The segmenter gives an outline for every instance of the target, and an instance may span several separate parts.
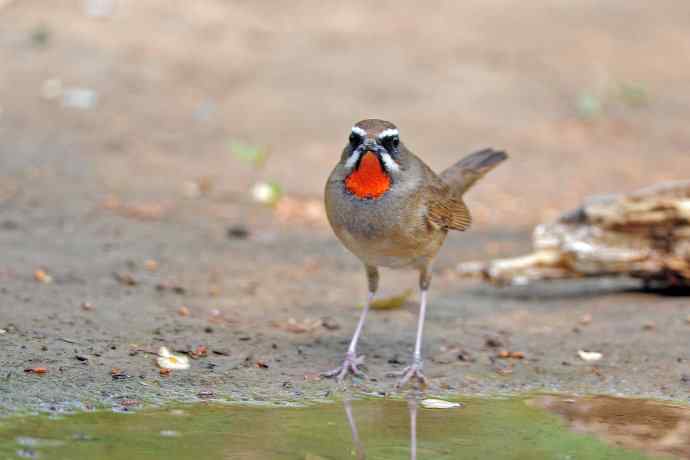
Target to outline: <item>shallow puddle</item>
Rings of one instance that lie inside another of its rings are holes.
[[[685,407],[638,400],[597,397],[575,398],[541,396],[534,398],[495,399],[464,399],[464,407],[447,409],[426,409],[418,402],[378,399],[337,402],[306,407],[263,407],[240,405],[203,404],[128,413],[99,412],[70,415],[55,419],[47,416],[16,417],[0,420],[0,458],[89,459],[297,459],[308,460],[331,459],[588,459],[645,459],[664,454],[679,458],[690,458],[690,411]]]

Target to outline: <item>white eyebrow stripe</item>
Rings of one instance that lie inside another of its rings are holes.
[[[353,126],[352,128],[352,132],[364,138],[366,138],[367,134],[365,130],[357,126]]]
[[[347,160],[344,166],[348,169],[353,169],[354,167],[357,163],[361,154],[361,152],[354,151]]]
[[[399,166],[395,160],[387,153],[383,152],[381,155],[382,160],[388,170],[393,171],[399,171]]]
[[[398,129],[396,129],[388,128],[380,133],[377,137],[381,139],[388,137],[396,136],[400,135]]]

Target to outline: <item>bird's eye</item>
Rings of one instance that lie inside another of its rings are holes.
[[[352,132],[349,137],[349,141],[353,148],[355,148],[361,144],[362,140],[362,138],[359,134]]]
[[[400,143],[400,140],[398,136],[389,136],[384,138],[383,137],[382,144],[389,150],[393,150],[398,148]]]

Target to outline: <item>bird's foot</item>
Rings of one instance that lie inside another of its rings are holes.
[[[335,378],[337,382],[341,383],[348,374],[366,379],[368,378],[364,372],[360,370],[358,366],[362,365],[364,361],[364,356],[357,356],[352,352],[348,352],[342,365],[330,371],[323,373],[322,376],[328,378]]]
[[[422,371],[422,361],[415,359],[415,361],[409,366],[405,368],[402,372],[394,374],[392,375],[401,377],[396,386],[397,389],[401,389],[409,383],[414,379],[423,387],[427,387],[427,379]]]

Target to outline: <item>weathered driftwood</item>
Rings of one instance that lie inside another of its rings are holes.
[[[525,284],[535,280],[612,276],[629,276],[642,279],[647,283],[669,286],[690,286],[690,180],[662,184],[627,194],[599,196],[588,199],[582,206],[563,215],[554,222],[537,226],[533,236],[534,253],[521,257],[495,260],[486,263],[478,262],[461,263],[458,268],[461,274],[468,276],[480,276],[486,280],[498,284]]]

